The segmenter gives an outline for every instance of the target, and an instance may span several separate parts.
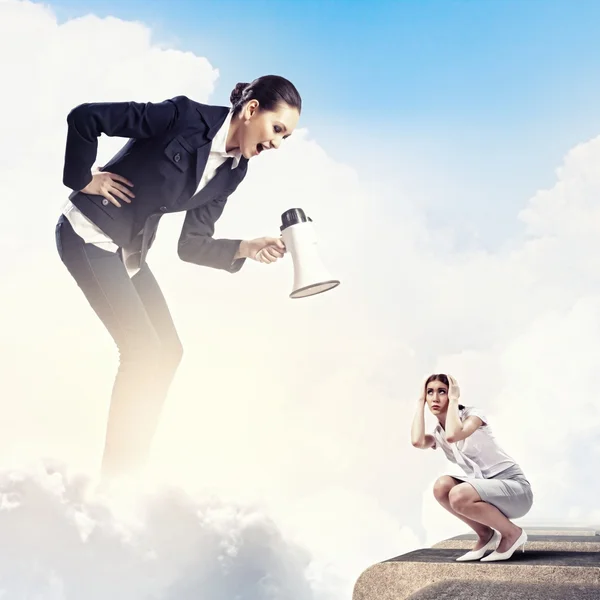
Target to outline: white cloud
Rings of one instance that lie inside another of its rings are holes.
[[[1,587],[5,596],[62,600],[85,597],[94,600],[108,597],[131,600],[153,598],[185,600],[207,593],[216,600],[311,600],[315,597],[305,574],[310,558],[305,549],[284,539],[275,523],[259,509],[207,499],[197,503],[180,490],[168,488],[158,490],[135,505],[135,520],[129,519],[107,500],[89,494],[89,482],[80,477],[71,480],[62,470],[45,469],[38,465],[18,477],[10,472],[0,473],[3,507],[0,511],[0,529],[5,550],[0,568]]]
[[[315,222],[324,261],[343,284],[334,291],[305,301],[288,300],[292,279],[291,260],[269,267],[250,263],[235,277],[179,262],[175,250],[182,215],[164,219],[149,260],[178,322],[186,353],[164,413],[153,454],[153,477],[187,491],[169,498],[143,500],[156,517],[136,524],[81,500],[59,500],[74,484],[26,471],[24,499],[8,492],[16,486],[4,477],[1,507],[13,516],[15,501],[49,536],[66,535],[63,550],[55,557],[51,540],[38,546],[35,562],[26,543],[14,556],[10,590],[70,600],[86,577],[116,596],[118,579],[106,574],[124,564],[134,569],[126,590],[145,590],[167,600],[175,586],[213,585],[214,594],[230,593],[254,568],[244,554],[226,576],[207,571],[223,542],[236,545],[242,535],[257,549],[258,567],[312,588],[301,597],[332,600],[348,597],[359,572],[374,562],[463,531],[463,527],[432,502],[431,484],[446,467],[439,453],[417,451],[409,445],[409,428],[422,375],[449,370],[460,380],[464,401],[487,410],[501,443],[523,464],[538,496],[530,519],[597,518],[593,501],[599,490],[588,474],[587,453],[598,447],[595,378],[599,356],[598,215],[600,142],[592,139],[568,153],[553,188],[538,192],[517,216],[526,230],[494,253],[463,247],[460,230],[434,229],[415,205],[382,182],[370,189],[356,171],[328,156],[318,144],[316,132],[300,129],[281,150],[252,161],[248,177],[233,197],[217,229],[218,237],[276,234],[281,212],[293,206],[303,206]],[[206,60],[156,43],[145,25],[90,16],[58,25],[51,9],[37,4],[0,0],[0,51],[5,69],[0,107],[0,179],[5,202],[0,227],[3,333],[3,390],[0,405],[9,425],[0,437],[2,464],[16,472],[25,461],[48,456],[67,462],[71,473],[94,471],[98,467],[116,355],[111,341],[60,262],[53,241],[53,228],[67,193],[61,184],[67,112],[79,102],[122,99],[156,100],[182,93],[209,102],[219,71]],[[201,530],[193,517],[208,489],[217,495],[224,518]],[[262,498],[266,515],[241,524],[226,497],[242,498],[245,507]],[[3,519],[1,540],[18,539],[23,521]],[[98,163],[107,159],[123,140],[101,138]],[[202,560],[192,558],[194,544],[203,544]],[[289,558],[279,564],[268,547]],[[295,543],[307,548],[297,556]]]

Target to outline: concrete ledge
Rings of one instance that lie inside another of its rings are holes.
[[[524,526],[522,527],[529,533],[540,535],[544,535],[555,536],[559,535],[564,536],[600,536],[600,529],[592,527],[554,527],[532,526]]]
[[[481,582],[446,581],[445,582],[431,585],[409,596],[409,600],[439,600],[453,598],[472,598],[479,600],[599,600],[599,587],[580,585],[576,586],[558,585],[540,585],[525,583]]]
[[[450,599],[464,597],[462,590],[455,596],[444,587],[452,583],[458,589],[475,585],[482,589],[503,589],[502,595],[494,597],[509,598],[505,590],[527,590],[546,600],[553,598],[543,591],[561,586],[563,591],[580,589],[591,598],[600,598],[600,564],[598,552],[581,552],[526,550],[515,553],[510,560],[493,563],[458,563],[454,560],[461,554],[462,550],[432,548],[414,551],[367,568],[359,577],[354,587],[353,600],[405,600],[428,597],[415,595],[419,592],[425,594],[433,589],[436,595],[430,597]],[[473,594],[471,597],[482,598],[486,597]],[[560,600],[568,600],[568,596],[561,596]],[[586,598],[576,595],[572,598]],[[447,591],[440,595],[442,589]]]
[[[528,540],[526,550],[564,551],[575,552],[600,552],[600,535],[589,534],[577,535],[579,534],[567,535],[553,535],[541,534],[535,530],[525,528],[528,535]],[[435,549],[451,549],[467,551],[471,549],[475,543],[477,537],[473,534],[466,534],[453,537],[438,543],[431,547]]]

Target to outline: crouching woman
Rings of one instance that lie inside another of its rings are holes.
[[[458,404],[460,391],[457,383],[450,375],[434,374],[427,378],[421,393],[411,430],[412,445],[419,449],[441,448],[449,461],[461,467],[465,475],[444,475],[437,480],[433,490],[435,498],[445,509],[468,525],[476,534],[478,539],[473,549],[460,557],[456,561],[475,561],[489,562],[509,559],[516,550],[524,547],[527,540],[527,533],[511,521],[528,513],[533,503],[533,494],[531,486],[519,465],[499,445],[493,435],[487,419],[479,409]],[[425,404],[439,422],[431,434],[425,434],[424,417]],[[484,556],[488,550],[494,550],[489,556]]]

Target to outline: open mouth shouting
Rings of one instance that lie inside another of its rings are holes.
[[[269,149],[269,145],[268,147],[267,143],[258,143],[256,146],[256,155],[258,155],[264,151],[265,150]]]

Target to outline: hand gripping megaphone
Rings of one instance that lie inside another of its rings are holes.
[[[310,218],[306,216],[304,211],[298,207],[288,210],[281,215],[281,236],[287,250],[292,256],[294,272],[294,278],[293,289],[290,295],[292,299],[307,297],[321,293],[337,287],[340,283],[338,279],[333,279],[321,261],[317,249],[317,238]]]

